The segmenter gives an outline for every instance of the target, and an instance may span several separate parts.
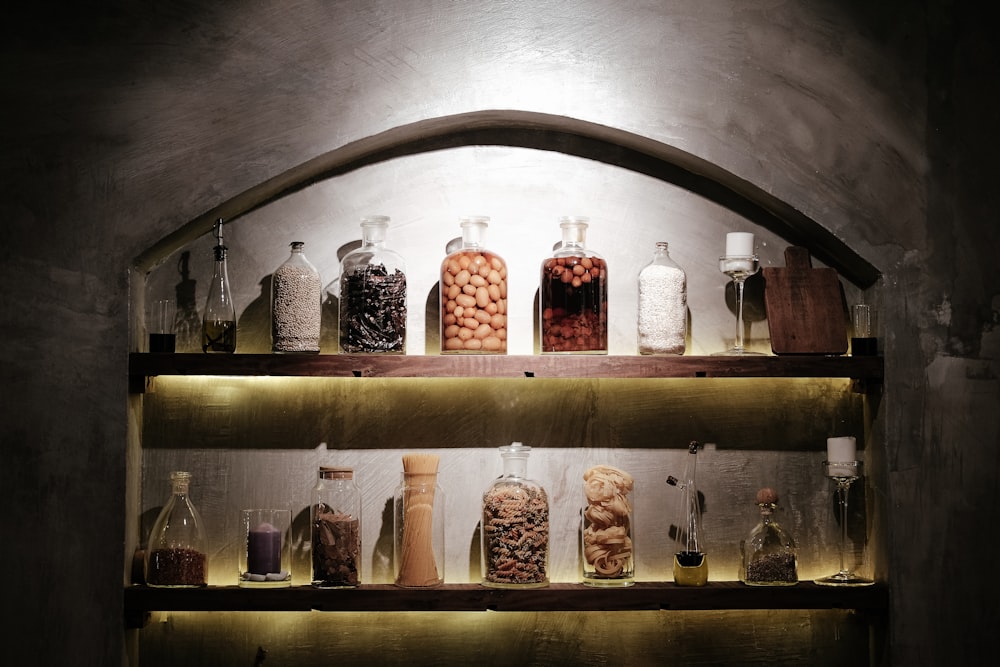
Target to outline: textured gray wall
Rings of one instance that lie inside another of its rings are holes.
[[[423,118],[488,108],[512,108],[568,115],[626,129],[682,148],[748,179],[817,220],[885,273],[879,292],[888,377],[877,426],[884,434],[890,584],[894,593],[889,653],[894,664],[973,662],[987,655],[987,629],[997,622],[992,554],[983,544],[998,515],[994,486],[1000,430],[995,362],[1000,289],[991,258],[997,242],[997,193],[991,178],[998,107],[989,87],[999,64],[978,17],[937,1],[920,8],[911,3],[755,2],[347,2],[203,3],[173,0],[153,4],[122,2],[41,5],[9,17],[0,49],[4,85],[0,94],[0,237],[5,397],[1,409],[3,459],[0,486],[12,500],[2,564],[9,577],[3,598],[5,647],[16,664],[115,664],[125,652],[119,620],[124,548],[126,480],[128,267],[135,256],[199,213],[277,173],[352,140]],[[449,190],[447,181],[429,178],[417,187],[441,211],[462,210],[504,189]],[[301,208],[352,220],[368,202],[322,202]],[[373,200],[412,201],[412,183],[393,182],[371,189]],[[609,220],[628,207],[655,213],[658,204],[628,200],[589,207]],[[581,166],[582,176],[615,182],[619,176]],[[562,200],[538,215],[544,221],[566,211]],[[692,257],[709,252],[713,230]],[[739,223],[722,215],[719,229]]]

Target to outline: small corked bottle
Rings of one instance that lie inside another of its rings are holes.
[[[739,577],[745,584],[755,586],[790,586],[798,583],[797,570],[797,552],[794,538],[773,518],[778,506],[778,493],[772,488],[762,488],[757,492],[755,501],[760,513],[760,520],[747,539],[740,542],[741,558]]]
[[[503,464],[503,474],[492,483],[482,497],[482,526],[483,586],[498,588],[539,588],[549,585],[548,567],[549,547],[549,506],[546,491],[540,484],[527,478],[527,460],[532,448],[517,441],[499,449]]]

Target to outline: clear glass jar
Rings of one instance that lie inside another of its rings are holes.
[[[686,274],[669,255],[667,242],[656,242],[652,261],[640,270],[638,280],[638,311],[637,324],[639,353],[647,355],[683,355],[686,348],[687,326],[687,293]]]
[[[437,457],[433,455],[406,455],[404,459],[404,471],[394,496],[394,558],[395,584],[401,587],[434,587],[444,582],[445,554],[445,501],[443,492],[437,482]]]
[[[202,348],[204,353],[234,353],[236,348],[237,320],[232,291],[228,276],[227,259],[227,249],[223,241],[223,222],[220,218],[216,223],[214,233],[218,243],[214,248],[214,267],[212,281],[210,285],[202,322]]]
[[[304,242],[294,240],[290,245],[291,250],[289,258],[273,272],[271,287],[271,329],[272,353],[318,353],[320,349],[321,321],[321,296],[322,286],[319,272],[308,260],[303,252]]]
[[[440,336],[442,353],[472,353],[505,354],[507,350],[507,264],[502,258],[484,247],[483,239],[489,221],[488,217],[465,217],[461,220],[462,248],[446,256],[441,266],[440,294],[441,314]]]
[[[673,563],[673,575],[675,583],[682,586],[702,586],[707,583],[709,570],[707,555],[701,550],[701,503],[695,483],[697,452],[701,444],[693,441],[689,444],[683,479],[679,480],[671,475],[666,482],[681,489],[681,497],[677,537],[681,548],[675,555]]]
[[[633,476],[612,466],[600,465],[588,469],[584,475],[584,490],[587,503],[583,513],[582,532],[583,562],[583,584],[597,587],[621,587],[630,586],[634,583],[635,569],[634,549],[632,536],[633,518],[632,493],[634,489]]]
[[[241,512],[243,543],[240,554],[238,586],[250,588],[270,588],[287,587],[291,585],[291,564],[289,532],[291,527],[291,511],[287,509],[246,509]]]
[[[361,581],[361,493],[354,480],[353,469],[343,467],[320,467],[317,484],[313,487],[310,513],[312,568],[312,586],[319,588],[355,588]]]
[[[503,474],[489,486],[482,497],[482,537],[483,585],[496,588],[540,588],[548,585],[549,529],[549,507],[547,495],[542,486],[526,477],[527,461],[531,448],[518,442],[499,448],[503,464]]]
[[[150,534],[145,555],[145,580],[147,585],[153,587],[174,587],[185,588],[206,586],[208,569],[207,543],[202,520],[188,495],[191,476],[190,472],[176,471],[170,474],[171,495],[157,517]]]
[[[361,220],[362,246],[348,253],[341,262],[339,294],[339,343],[341,353],[405,353],[407,306],[407,291],[404,259],[397,253],[385,247],[385,239],[390,219],[386,216],[368,216]]]
[[[773,489],[763,488],[758,491],[755,500],[760,512],[760,521],[751,532],[747,539],[740,542],[741,562],[739,577],[742,582],[755,586],[788,586],[797,584],[797,551],[794,539],[773,517],[778,505],[778,495]]]
[[[563,241],[553,255],[542,262],[539,301],[540,353],[587,353],[606,354],[608,350],[608,278],[606,261],[599,255],[588,250],[585,245],[588,217],[562,217],[560,223]]]

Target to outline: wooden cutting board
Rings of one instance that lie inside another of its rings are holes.
[[[769,267],[763,268],[765,304],[772,349],[775,354],[844,354],[847,350],[848,318],[845,299],[836,269],[830,268],[812,268],[808,248],[791,246],[785,249],[786,268]]]

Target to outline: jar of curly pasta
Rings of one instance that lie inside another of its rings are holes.
[[[542,486],[526,477],[527,459],[531,448],[518,442],[499,448],[503,464],[503,474],[493,482],[483,495],[482,512],[482,534],[483,586],[499,588],[540,588],[548,585],[549,525],[549,508],[547,494]]]
[[[584,489],[587,503],[584,512],[582,527],[583,565],[583,583],[590,586],[603,587],[625,587],[634,584],[634,555],[632,537],[633,514],[632,493],[635,484],[632,476],[622,470],[606,465],[598,465],[587,470],[584,475]]]

